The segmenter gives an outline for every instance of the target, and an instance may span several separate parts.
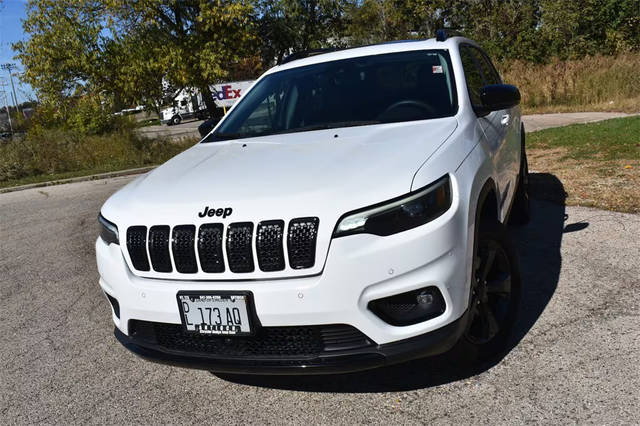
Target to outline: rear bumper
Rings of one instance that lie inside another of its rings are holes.
[[[366,347],[344,351],[322,352],[317,354],[297,357],[226,357],[212,354],[188,352],[169,349],[162,346],[152,339],[142,339],[126,335],[116,327],[114,333],[119,342],[137,355],[154,362],[191,368],[203,369],[218,373],[276,375],[336,374],[360,371],[440,354],[450,350],[461,337],[467,325],[467,311],[458,319],[439,329],[414,337],[396,342],[379,345],[373,344]]]

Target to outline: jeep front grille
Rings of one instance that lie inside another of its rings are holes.
[[[173,228],[172,249],[176,270],[181,273],[196,273],[198,269],[195,256],[194,244],[195,238],[195,225],[180,225]]]
[[[144,226],[133,226],[128,228],[127,233],[127,239],[126,243],[132,263],[135,269],[142,271],[149,271],[149,262],[148,262],[146,245],[147,241],[147,228]]]
[[[223,273],[228,268],[231,272],[240,274],[255,272],[254,249],[259,269],[264,272],[283,271],[286,265],[284,245],[285,231],[289,267],[293,269],[302,269],[314,267],[319,219],[314,217],[292,219],[287,226],[283,220],[271,220],[259,222],[254,233],[254,224],[250,222],[231,223],[226,229],[222,223],[206,223],[197,228],[193,225],[179,225],[172,228],[167,225],[156,225],[149,228],[148,233],[146,226],[132,226],[128,228],[126,244],[133,267],[139,271],[149,271],[152,266],[154,272],[169,273],[175,271],[186,274],[192,274],[201,271],[205,273]]]
[[[314,217],[302,218],[292,220],[289,224],[288,239],[288,249],[289,261],[291,268],[296,269],[310,268],[314,266],[315,260],[315,251],[319,219]]]
[[[229,264],[229,269],[235,273],[246,273],[254,271],[254,267],[252,245],[253,223],[249,222],[237,223],[229,225],[227,233],[226,244],[227,255]]]
[[[225,267],[222,247],[222,243],[224,228],[222,224],[205,224],[200,226],[198,240],[198,249],[200,264],[203,272],[212,273],[220,273],[225,271]]]
[[[170,231],[170,227],[165,225],[159,226],[151,226],[149,233],[149,249],[151,261],[154,270],[158,272],[172,272],[172,266],[169,251]]]
[[[261,270],[266,272],[273,271],[279,271],[285,269],[285,263],[283,249],[283,243],[284,221],[280,220],[266,221],[258,223],[256,244],[258,262]]]

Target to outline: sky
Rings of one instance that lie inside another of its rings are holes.
[[[26,10],[26,1],[22,0],[0,0],[0,64],[9,63],[14,63],[17,67],[17,72],[23,71],[22,63],[12,58],[16,53],[11,49],[11,44],[17,41],[25,38],[21,20],[25,18]],[[13,80],[16,89],[16,93],[19,103],[36,98],[33,91],[29,85],[19,82],[15,76]],[[4,70],[0,70],[0,78],[8,83],[8,73]],[[11,87],[7,86],[5,89]],[[0,91],[0,98],[2,96]]]

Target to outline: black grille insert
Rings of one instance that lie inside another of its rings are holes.
[[[176,270],[181,273],[196,273],[197,271],[194,242],[195,238],[195,225],[180,225],[173,228],[172,249]]]
[[[294,219],[289,223],[288,238],[287,238],[289,262],[291,268],[296,269],[310,268],[314,266],[317,236],[319,220],[317,217],[309,217],[305,218],[298,218]]]
[[[199,227],[198,242],[198,248],[200,264],[203,272],[212,273],[220,273],[225,271],[225,267],[222,247],[223,229],[224,229],[222,224],[205,224]]]
[[[127,250],[128,248],[130,258],[134,268],[140,271],[149,271],[150,269],[148,260],[146,243],[147,239],[147,228],[144,226],[133,226],[128,228],[127,233]]]
[[[152,226],[149,231],[149,252],[153,269],[158,272],[172,272],[171,260],[169,251],[170,231],[170,227],[166,225]]]
[[[254,265],[252,247],[253,223],[249,222],[230,223],[227,231],[226,244],[227,256],[230,270],[235,273],[246,273],[255,271]]]
[[[270,221],[264,221],[259,223],[257,228],[256,247],[258,262],[260,269],[266,272],[283,270],[285,267],[283,244],[284,221],[280,220],[272,220]]]
[[[364,348],[375,345],[370,339],[354,327],[342,324],[336,325],[273,327],[261,327],[254,336],[242,337],[230,337],[203,335],[192,333],[187,333],[182,325],[174,324],[157,323],[133,320],[130,324],[130,331],[133,336],[155,343],[169,350],[210,355],[222,357],[247,357],[262,358],[289,356],[316,356],[320,354],[334,351]]]

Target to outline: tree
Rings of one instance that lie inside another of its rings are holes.
[[[27,16],[23,23],[24,31],[31,37],[27,40],[16,43],[13,47],[18,53],[16,57],[21,61],[25,69],[21,79],[31,85],[44,105],[51,105],[57,119],[65,121],[72,105],[71,99],[76,95],[88,92],[100,93],[101,89],[107,85],[106,74],[101,66],[105,45],[103,18],[105,10],[104,5],[97,1],[83,0],[31,0],[27,7]]]
[[[117,33],[129,33],[136,32],[144,35],[140,55],[134,56],[138,62],[144,61],[149,71],[160,69],[165,71],[165,76],[168,81],[177,86],[198,88],[202,94],[207,107],[211,112],[216,108],[210,86],[229,77],[231,69],[245,59],[258,53],[253,23],[253,5],[244,1],[219,0],[214,2],[191,0],[106,0],[113,21],[112,32]]]
[[[346,45],[346,41],[343,37],[345,30],[345,10],[356,0],[256,0],[257,16],[256,20],[261,44],[262,59],[265,66],[269,66],[282,60],[284,56],[290,53],[325,47],[342,46]]]
[[[259,54],[253,24],[253,5],[247,2],[222,0],[211,2],[191,0],[177,1],[145,0],[30,0],[23,27],[29,39],[15,44],[14,48],[25,68],[23,80],[30,84],[45,103],[49,102],[58,107],[60,119],[64,121],[74,96],[91,94],[100,97],[102,93],[109,93],[117,104],[144,103],[157,109],[166,99],[164,80],[172,87],[197,87],[202,92],[207,108],[213,111],[215,104],[209,86],[227,78],[234,69],[242,68],[247,59]]]

